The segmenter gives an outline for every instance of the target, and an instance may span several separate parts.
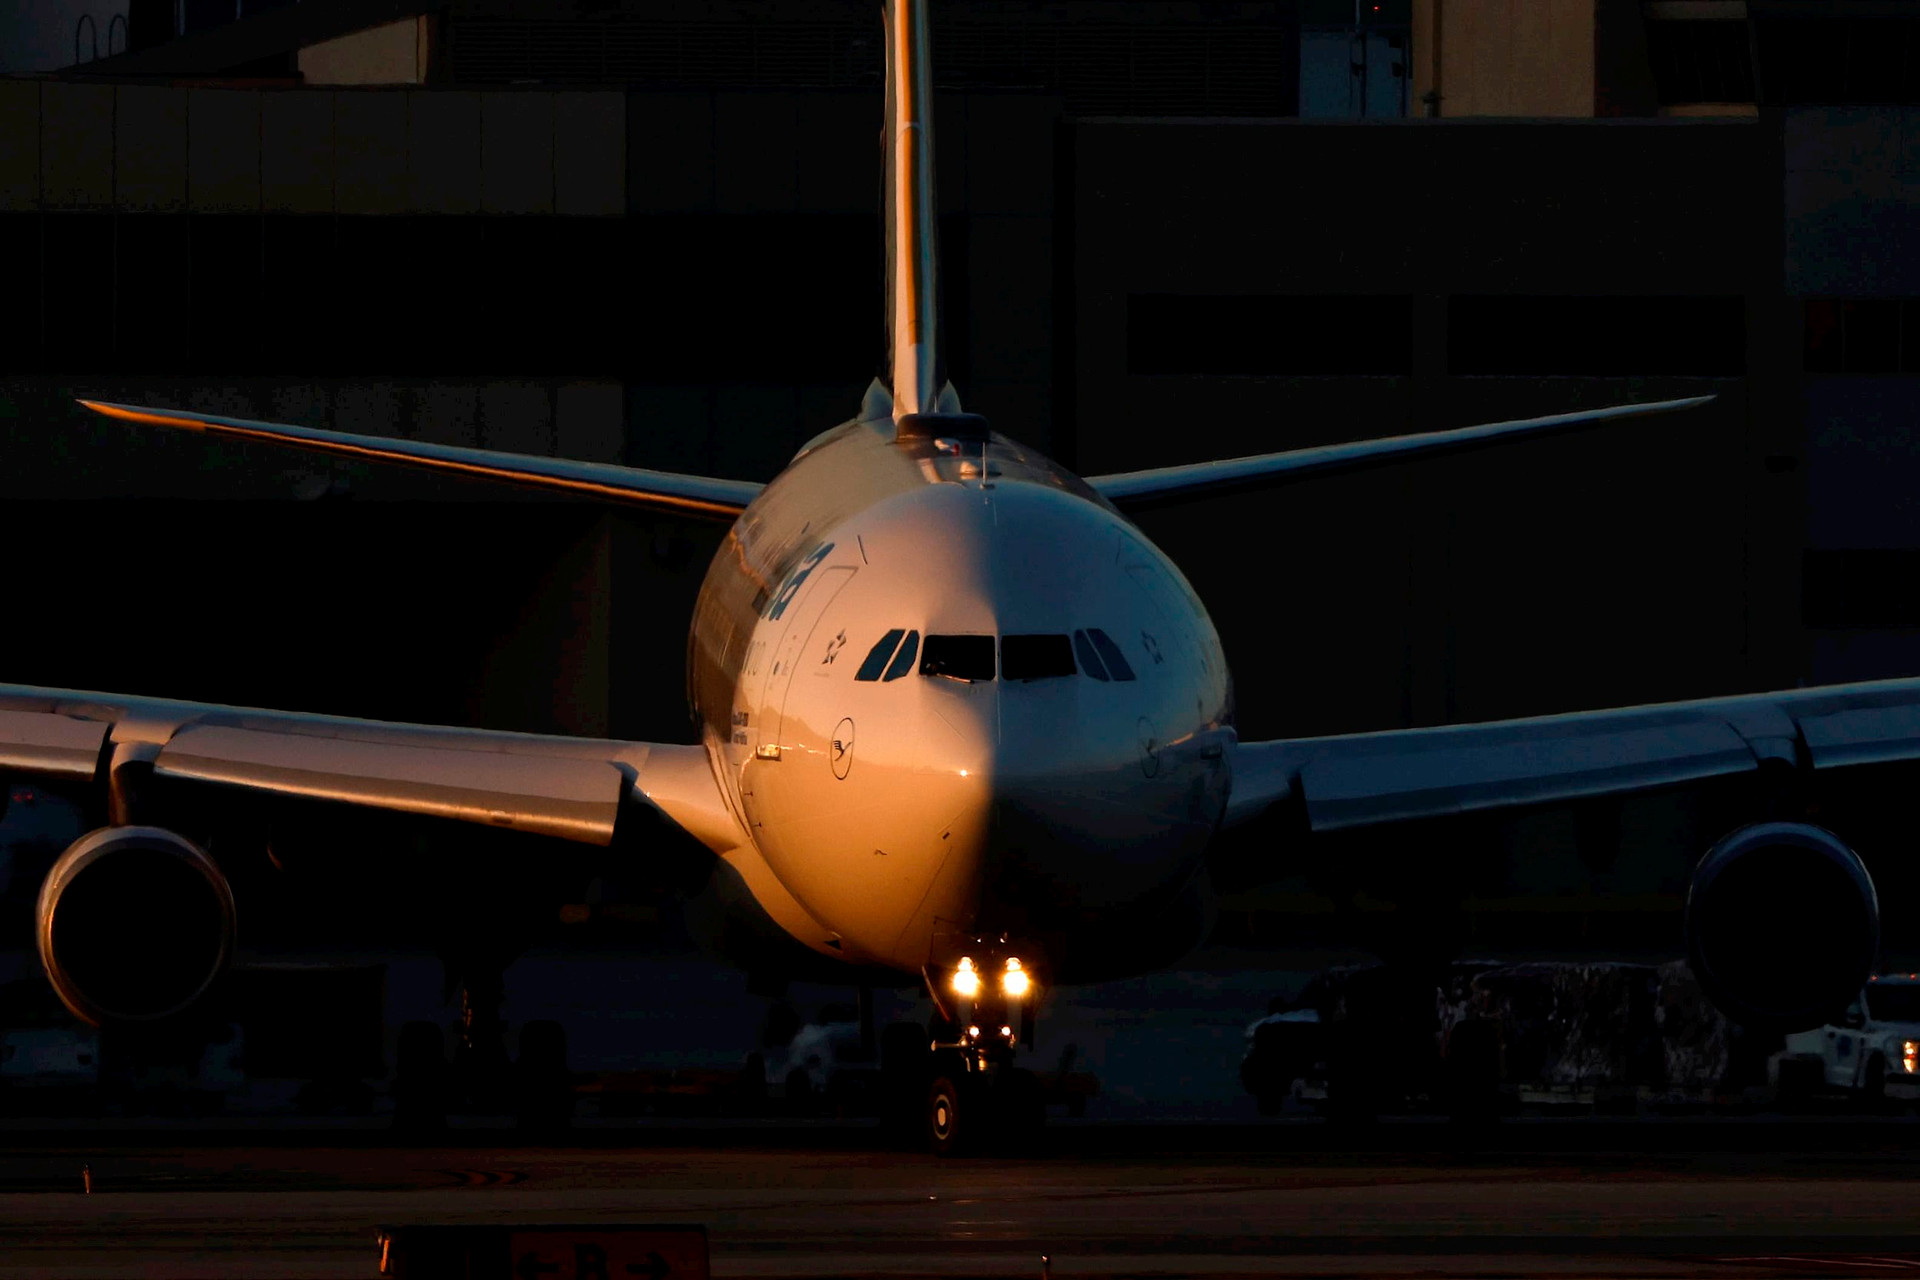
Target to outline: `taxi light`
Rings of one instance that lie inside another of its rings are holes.
[[[1912,1074],[1920,1071],[1920,1043],[1913,1040],[1905,1040],[1902,1046],[1902,1066],[1905,1073]]]
[[[980,1030],[978,1026],[969,1026],[968,1033],[970,1039],[977,1039],[980,1034]]]
[[[1013,1033],[1011,1026],[1003,1025],[1000,1029],[1000,1033],[1003,1038],[1011,1038]]]
[[[951,982],[952,990],[961,997],[972,998],[978,994],[981,986],[980,978],[970,957],[962,957]]]
[[[1023,968],[1018,958],[1009,958],[1006,962],[1006,967],[1001,980],[1003,992],[1009,997],[1018,998],[1025,996],[1031,988],[1030,976]]]

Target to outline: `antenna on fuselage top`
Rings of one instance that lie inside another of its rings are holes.
[[[937,260],[937,209],[934,193],[930,45],[926,0],[882,0],[886,43],[886,122],[883,145],[887,263],[889,366],[894,421],[905,416],[940,412],[944,372],[939,343]]]

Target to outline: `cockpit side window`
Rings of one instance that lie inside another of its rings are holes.
[[[1074,675],[1076,671],[1071,643],[1066,635],[1021,634],[1001,637],[1001,678],[1005,680],[1030,680]]]
[[[1119,648],[1104,631],[1098,628],[1088,628],[1087,632],[1111,676],[1115,681],[1131,681],[1137,678]]]
[[[1081,630],[1076,630],[1073,635],[1073,646],[1081,668],[1086,674],[1099,681],[1106,682],[1109,677],[1086,632]]]
[[[919,633],[915,630],[909,632],[892,662],[887,668],[883,680],[891,682],[912,673],[919,646]]]
[[[871,649],[856,674],[855,679],[859,681],[875,681],[879,679],[904,634],[903,629],[894,629],[887,632]]]
[[[939,676],[966,681],[992,681],[995,673],[995,638],[990,635],[931,635],[926,636],[925,649],[920,668],[922,675]]]

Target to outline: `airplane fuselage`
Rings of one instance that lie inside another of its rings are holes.
[[[1210,901],[1203,854],[1226,806],[1234,738],[1230,680],[1215,628],[1181,572],[1130,523],[1071,473],[1008,439],[896,438],[891,418],[847,424],[818,438],[741,514],[715,558],[699,595],[689,647],[689,694],[723,792],[750,843],[724,855],[768,915],[794,938],[826,956],[912,975],[949,963],[971,938],[1005,935],[1058,981],[1095,980],[1154,969],[1199,942]]]

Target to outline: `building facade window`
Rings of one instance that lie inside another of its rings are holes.
[[[1760,91],[1770,103],[1920,103],[1920,15],[1897,12],[1900,6],[1886,5],[1869,12],[1815,12],[1813,7],[1781,6],[1779,12],[1758,12],[1753,19]]]
[[[1659,102],[1663,105],[1707,103],[1752,103],[1755,99],[1752,40],[1746,20],[1660,20],[1647,23],[1648,54]]]
[[[1368,118],[1406,116],[1409,107],[1411,0],[1303,0],[1301,9],[1299,114],[1305,118]]]
[[[1455,375],[1553,376],[1619,376],[1652,375],[1734,377],[1746,372],[1745,300],[1737,296],[1455,296],[1448,303],[1448,369]]]
[[[1412,365],[1412,297],[1405,295],[1183,295],[1132,294],[1127,301],[1128,372],[1135,375],[1238,376],[1407,375]]]
[[[1804,372],[1817,375],[1887,375],[1920,374],[1920,299],[1809,299],[1804,303]]]

